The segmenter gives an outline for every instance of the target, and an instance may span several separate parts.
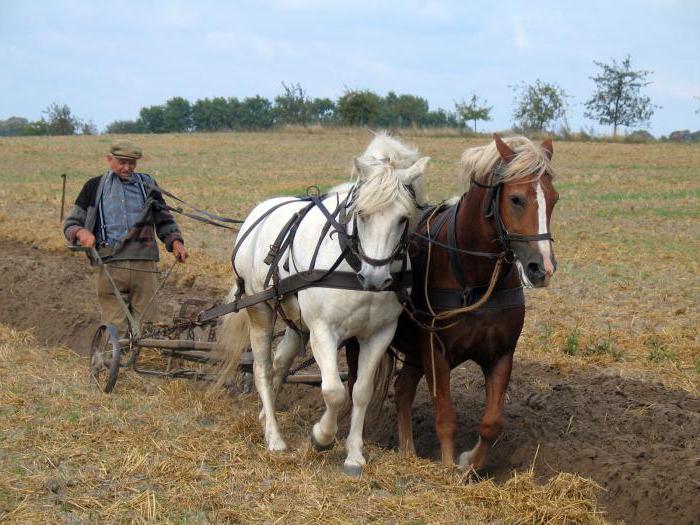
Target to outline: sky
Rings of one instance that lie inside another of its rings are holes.
[[[492,107],[492,121],[478,124],[486,132],[511,127],[515,93],[510,86],[541,80],[557,84],[569,94],[567,118],[572,131],[583,129],[609,134],[612,130],[584,117],[584,103],[594,92],[595,61],[610,62],[631,55],[632,68],[654,71],[645,93],[659,106],[646,129],[658,137],[679,129],[700,130],[700,11],[700,0],[576,1],[396,1],[366,0],[166,1],[0,0],[0,120],[14,115],[37,120],[51,103],[67,104],[78,117],[93,121],[101,130],[111,121],[137,118],[141,107],[162,103],[177,95],[191,100],[219,96],[244,98],[258,94],[271,99],[282,92],[282,83],[300,83],[310,97],[338,98],[348,89],[369,89],[383,96],[389,91],[422,96],[435,109],[454,110],[454,104],[476,93]]]

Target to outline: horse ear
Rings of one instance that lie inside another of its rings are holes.
[[[428,162],[432,158],[428,157],[423,157],[418,160],[412,165],[410,167],[400,171],[398,174],[401,181],[405,186],[409,186],[421,175],[422,175]]]
[[[547,156],[548,160],[551,160],[553,156],[553,141],[550,139],[545,139],[547,140],[543,141],[541,145],[545,152],[546,157]]]
[[[510,162],[516,155],[516,154],[501,138],[497,133],[494,133],[493,136],[498,151],[502,159],[506,164]]]

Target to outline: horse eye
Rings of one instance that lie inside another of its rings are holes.
[[[525,203],[525,201],[521,196],[517,195],[512,195],[510,198],[511,203],[516,206],[520,207],[524,207]]]

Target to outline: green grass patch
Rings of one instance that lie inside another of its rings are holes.
[[[573,356],[578,354],[580,350],[580,339],[581,333],[578,328],[574,328],[567,336],[564,342],[562,349],[563,353],[567,355]]]
[[[610,325],[608,325],[608,333],[606,338],[595,342],[595,343],[586,347],[583,352],[583,355],[588,356],[605,356],[609,357],[614,361],[620,361],[622,357],[622,352],[616,347],[614,339],[612,336],[612,329]]]
[[[650,349],[647,359],[649,361],[656,364],[663,364],[667,362],[674,364],[676,368],[680,368],[680,363],[675,353],[667,348],[658,338],[654,337],[647,342],[647,345]],[[696,367],[698,366],[698,362],[696,360]]]
[[[553,333],[553,330],[551,326],[545,323],[542,327],[542,331],[537,338],[539,343],[541,347],[545,352],[550,350]]]

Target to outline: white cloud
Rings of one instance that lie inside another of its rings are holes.
[[[516,49],[520,51],[526,50],[532,47],[532,43],[523,25],[521,20],[515,20],[513,29],[514,33],[514,41]]]
[[[205,34],[205,42],[211,49],[219,51],[232,52],[237,55],[248,56],[251,54],[264,59],[269,60],[293,54],[293,48],[288,42],[272,39],[256,35],[242,33],[231,31],[220,31],[218,32],[210,32]]]

